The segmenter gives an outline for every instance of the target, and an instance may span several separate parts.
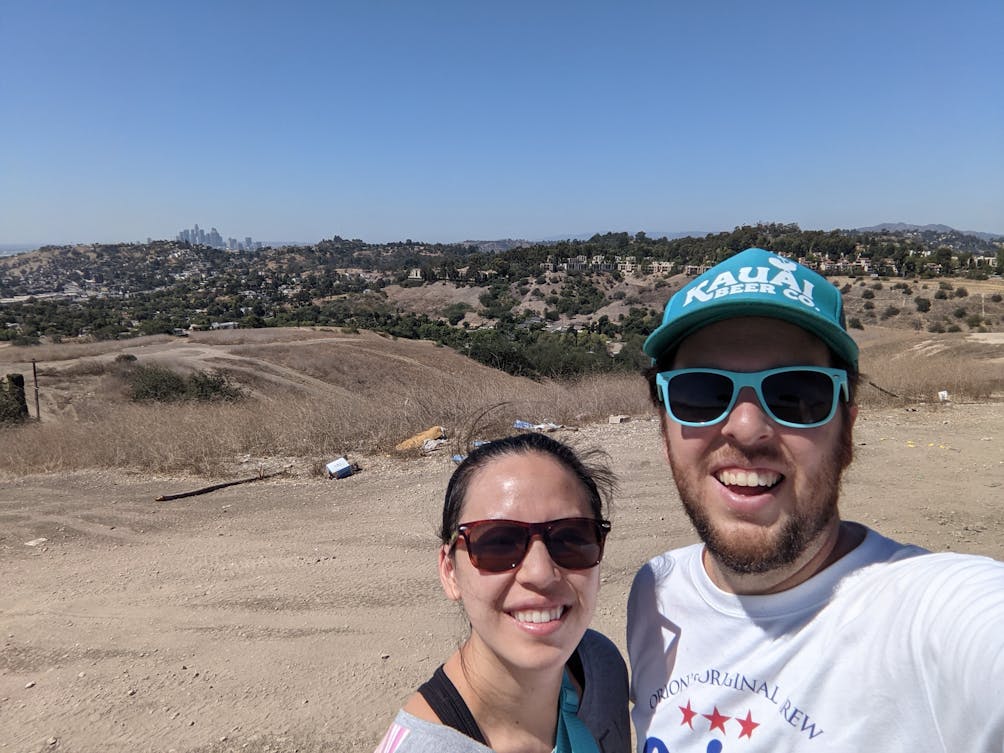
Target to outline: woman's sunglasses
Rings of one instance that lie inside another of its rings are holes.
[[[699,427],[715,424],[725,419],[733,408],[743,387],[752,387],[765,412],[780,425],[795,428],[811,428],[825,424],[834,418],[841,392],[845,400],[849,399],[847,371],[840,369],[805,366],[792,366],[756,372],[741,372],[704,368],[679,369],[659,373],[655,376],[660,397],[671,419],[684,426]]]
[[[540,536],[553,562],[563,568],[577,570],[592,568],[601,562],[605,539],[612,526],[609,521],[590,518],[564,518],[536,523],[502,519],[477,520],[459,525],[450,542],[451,552],[459,539],[463,537],[471,563],[479,570],[496,573],[516,568],[524,559],[534,536]]]

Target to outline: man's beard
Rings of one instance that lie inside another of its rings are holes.
[[[818,474],[801,494],[791,515],[777,530],[741,531],[728,532],[713,524],[700,500],[700,488],[691,488],[685,468],[678,468],[671,456],[670,462],[684,508],[709,553],[724,567],[737,574],[755,574],[768,572],[792,564],[798,560],[817,536],[838,516],[838,503],[842,473],[852,460],[853,448],[849,422],[845,420],[844,427],[830,462],[821,467]]]

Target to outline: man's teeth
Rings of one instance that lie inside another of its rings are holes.
[[[564,611],[564,607],[559,606],[550,609],[532,610],[524,610],[513,612],[513,617],[519,622],[542,623],[548,622],[559,619]]]
[[[721,471],[715,476],[722,484],[734,486],[757,487],[770,487],[776,484],[780,479],[780,474],[772,472],[740,471]]]

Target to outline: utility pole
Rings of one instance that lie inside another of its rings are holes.
[[[39,406],[39,394],[37,374],[36,359],[32,358],[34,392],[36,411],[36,419],[39,423],[41,420]]]

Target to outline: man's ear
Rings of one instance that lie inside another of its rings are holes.
[[[450,553],[450,547],[445,544],[440,547],[439,554],[438,570],[442,586],[447,597],[454,601],[459,601],[462,597],[462,593],[456,578],[456,568],[455,555]]]

